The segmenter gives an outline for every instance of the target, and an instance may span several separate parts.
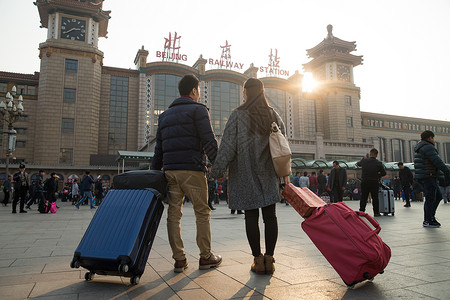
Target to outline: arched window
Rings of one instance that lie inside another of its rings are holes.
[[[178,89],[178,84],[182,77],[176,75],[168,74],[154,74],[155,79],[154,94],[154,119],[154,131],[152,132],[157,132],[158,119],[160,114],[165,111],[174,100],[180,97]]]
[[[404,141],[399,139],[392,139],[391,141],[391,145],[392,161],[403,161],[404,159]]]
[[[446,163],[450,163],[450,143],[444,143],[443,146],[443,156],[442,154],[443,159]]]
[[[278,113],[286,124],[287,120],[287,95],[286,91],[278,89],[272,88],[265,88],[265,93],[267,100],[268,98],[269,105],[271,105]]]
[[[411,157],[410,162],[413,162],[414,160],[414,149],[416,145],[417,145],[419,141],[415,140],[411,140],[413,141],[409,141],[410,159]]]
[[[110,87],[110,96],[108,136],[108,154],[116,154],[119,149],[126,149],[127,141],[128,106],[129,79],[126,77],[111,76]]]
[[[240,105],[240,100],[242,96],[239,91],[239,85],[231,82],[223,81],[211,81],[210,99],[211,107],[210,113],[211,115],[211,120],[215,134],[219,135],[223,134],[224,129],[232,110]]]
[[[379,137],[379,145],[380,143],[379,156],[380,160],[385,161],[387,161],[386,144],[386,139],[381,137]]]

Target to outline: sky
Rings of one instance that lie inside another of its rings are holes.
[[[450,121],[449,89],[450,77],[450,0],[280,0],[276,1],[258,0],[235,1],[191,0],[152,1],[148,0],[104,0],[103,10],[111,10],[107,39],[101,37],[98,48],[104,52],[104,66],[134,69],[134,59],[138,50],[143,46],[149,53],[147,62],[157,61],[156,52],[163,50],[165,39],[176,32],[180,39],[180,54],[187,54],[186,65],[192,66],[201,54],[206,59],[218,59],[227,40],[230,45],[231,61],[243,64],[243,69],[234,69],[242,74],[252,63],[256,66],[268,66],[270,50],[277,49],[281,68],[291,75],[297,70],[304,74],[302,65],[310,61],[305,51],[320,43],[327,35],[326,25],[333,24],[333,36],[356,43],[357,49],[351,54],[363,56],[363,64],[354,68],[354,82],[361,90],[361,111],[420,118]],[[2,39],[0,50],[0,71],[31,74],[40,69],[39,44],[47,39],[47,28],[41,28],[38,11],[32,0],[0,0],[0,31]],[[258,77],[264,77],[266,73],[259,73]]]

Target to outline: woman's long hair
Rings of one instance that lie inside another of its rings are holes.
[[[251,134],[268,135],[270,134],[270,129],[271,123],[275,120],[275,116],[272,115],[272,109],[269,104],[265,96],[264,91],[264,85],[259,79],[251,78],[245,82],[244,87],[247,93],[247,99],[244,104],[243,104],[236,109],[245,110],[249,111],[250,118],[249,131]]]

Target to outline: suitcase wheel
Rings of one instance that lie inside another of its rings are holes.
[[[93,272],[86,272],[85,275],[85,280],[87,281],[91,281],[93,278],[95,273]]]
[[[130,281],[131,285],[135,285],[139,284],[140,278],[139,276],[135,276],[131,277]]]
[[[118,271],[122,273],[124,273],[128,272],[129,268],[127,264],[120,264],[118,268]]]
[[[73,268],[78,268],[80,267],[80,263],[77,261],[79,260],[73,259],[70,264],[70,267]]]

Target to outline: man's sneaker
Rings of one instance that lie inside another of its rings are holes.
[[[174,272],[179,273],[183,272],[188,266],[187,258],[183,260],[175,260],[174,268]]]
[[[77,205],[75,205],[75,208],[79,210],[79,206]]]
[[[437,225],[435,226],[441,227],[441,225],[434,217],[430,222],[430,224]]]
[[[30,210],[31,209],[30,206],[26,205],[28,206],[25,206],[25,210],[26,209]]]
[[[437,228],[441,226],[428,221],[424,221],[423,223],[423,227],[432,228]]]
[[[215,267],[221,264],[222,260],[222,257],[219,255],[215,255],[211,253],[210,257],[208,259],[200,258],[199,263],[199,269],[205,270],[210,268]]]

